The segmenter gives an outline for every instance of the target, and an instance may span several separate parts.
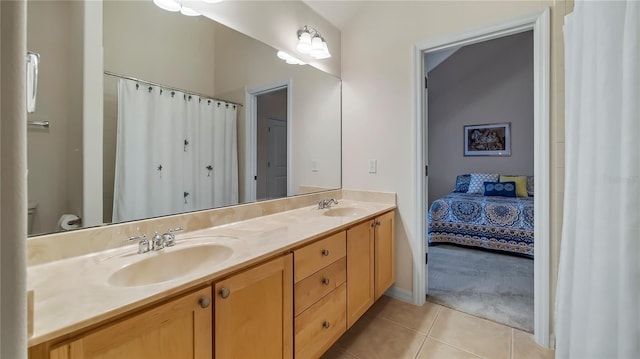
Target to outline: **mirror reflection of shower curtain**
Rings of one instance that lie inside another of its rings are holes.
[[[234,105],[173,91],[128,80],[120,79],[118,83],[118,114],[114,198],[114,222],[119,222],[234,204],[238,201],[236,116],[237,111]]]

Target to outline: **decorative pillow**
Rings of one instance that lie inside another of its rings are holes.
[[[533,197],[534,195],[534,176],[527,176],[527,192],[529,197]]]
[[[453,191],[455,193],[467,193],[471,177],[470,174],[465,174],[463,175],[458,175],[456,179],[455,187]]]
[[[510,182],[484,182],[484,196],[497,196],[512,197],[516,197],[516,183],[512,181]]]
[[[516,193],[517,197],[528,197],[527,188],[527,180],[526,176],[505,176],[501,175],[499,181],[500,182],[511,182],[511,181],[515,182],[516,186]]]
[[[471,193],[482,194],[484,193],[484,182],[498,182],[499,178],[499,174],[474,173],[470,173],[470,180],[469,187],[467,193]]]

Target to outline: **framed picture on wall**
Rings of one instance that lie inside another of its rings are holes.
[[[497,123],[495,124],[473,125],[468,125],[464,126],[464,156],[511,156],[510,123]]]

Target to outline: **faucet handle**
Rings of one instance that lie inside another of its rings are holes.
[[[148,252],[150,249],[150,244],[145,233],[140,236],[133,236],[126,239],[124,240],[126,241],[130,241],[139,240],[138,245],[138,253],[140,254]]]
[[[179,233],[184,231],[185,229],[182,227],[175,227],[177,228],[169,229],[168,228],[168,233]]]
[[[170,247],[174,245],[175,245],[175,233],[183,232],[185,228],[179,227],[177,227],[173,229],[168,229],[167,232],[162,235],[162,237],[164,241],[164,246],[166,247]]]

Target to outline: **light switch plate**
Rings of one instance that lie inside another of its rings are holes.
[[[369,173],[377,173],[377,160],[375,159],[369,159]]]
[[[318,166],[318,161],[316,160],[312,160],[311,163],[311,171],[313,172],[317,172],[319,171]]]

